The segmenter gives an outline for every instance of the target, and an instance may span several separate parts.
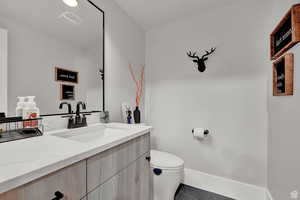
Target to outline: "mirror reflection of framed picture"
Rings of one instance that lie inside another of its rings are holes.
[[[75,100],[75,86],[73,85],[69,85],[61,84],[61,95],[60,99],[63,100]]]
[[[55,80],[61,82],[68,82],[72,84],[78,84],[79,78],[79,72],[70,70],[57,67],[55,67]]]

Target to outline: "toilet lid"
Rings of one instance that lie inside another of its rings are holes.
[[[151,150],[151,166],[156,168],[167,169],[175,169],[182,168],[184,164],[184,161],[180,158],[176,156],[169,153],[153,150]]]

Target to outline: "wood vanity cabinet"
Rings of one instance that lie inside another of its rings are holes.
[[[73,165],[48,175],[32,182],[24,185],[1,195],[0,196],[0,200],[52,200],[55,196],[55,192],[59,191],[64,194],[64,200],[74,200],[79,198],[85,196],[86,192],[86,161],[82,161]]]
[[[55,192],[59,191],[64,194],[64,198],[56,198],[63,200],[152,200],[152,179],[149,160],[150,154],[150,134],[146,134],[100,153],[87,159],[48,175],[32,182],[0,195],[0,200],[51,200],[55,198]]]

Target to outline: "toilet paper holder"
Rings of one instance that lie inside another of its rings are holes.
[[[206,135],[206,137],[209,133],[209,130],[205,129],[207,130],[204,130],[204,135]],[[195,131],[194,130],[193,128],[192,131],[193,135]]]

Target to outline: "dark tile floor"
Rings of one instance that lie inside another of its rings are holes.
[[[189,186],[181,184],[177,191],[175,196],[175,200],[233,200],[233,199],[216,194],[199,189]]]

